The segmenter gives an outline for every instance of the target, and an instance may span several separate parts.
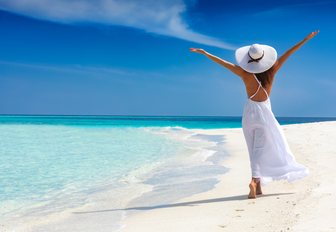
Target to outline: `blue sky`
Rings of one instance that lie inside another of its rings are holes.
[[[273,111],[278,116],[336,116],[336,87],[335,56],[336,52],[335,1],[302,1],[296,0],[264,1],[174,0],[96,0],[59,1],[47,0],[0,0],[0,114],[19,114],[150,115],[208,115],[241,116],[246,97],[243,84],[239,78],[202,55],[190,52],[189,47],[198,47],[234,63],[234,48],[255,43],[267,44],[276,48],[280,55],[315,29],[320,29],[320,33],[290,58],[276,77],[271,98]]]

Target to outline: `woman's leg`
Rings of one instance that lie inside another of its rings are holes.
[[[262,193],[261,185],[260,180],[259,178],[259,182],[258,180],[256,188],[256,193],[257,195],[261,195]]]
[[[260,168],[259,164],[261,163],[260,158],[262,157],[265,150],[265,129],[261,127],[253,130],[253,135],[252,152],[248,153],[250,154],[250,162],[252,174],[252,179],[250,185],[249,183],[250,192],[248,197],[251,198],[256,198],[256,195],[258,195],[262,194],[261,186],[260,181]]]

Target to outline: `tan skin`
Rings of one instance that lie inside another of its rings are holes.
[[[258,84],[253,76],[253,74],[248,72],[244,70],[239,66],[222,59],[209,53],[202,49],[196,48],[190,48],[190,51],[198,53],[205,55],[210,59],[226,68],[241,78],[245,86],[247,95],[250,96],[254,94],[258,88]],[[288,50],[281,56],[277,60],[273,66],[267,71],[271,73],[270,83],[264,87],[269,95],[270,95],[272,88],[274,78],[276,74],[289,57],[296,51],[304,44],[318,34],[319,30],[312,32],[308,35],[301,41]],[[260,180],[257,178],[252,178],[250,185],[249,183],[250,192],[247,198],[256,198],[256,195],[262,194],[262,192],[260,184]],[[258,93],[254,96],[252,100],[260,102],[268,99],[264,91],[258,91]]]

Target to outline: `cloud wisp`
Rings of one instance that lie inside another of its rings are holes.
[[[55,72],[77,73],[105,73],[109,74],[126,75],[134,75],[137,73],[134,71],[124,70],[117,68],[103,67],[85,66],[77,65],[61,66],[42,64],[25,63],[6,61],[0,60],[0,66],[3,65],[10,67],[8,66],[19,68],[35,69],[48,71]]]
[[[66,74],[75,75],[79,75],[83,77],[88,76],[100,77],[105,78],[111,78],[115,79],[119,77],[130,77],[130,79],[134,78],[145,77],[160,77],[164,76],[162,73],[154,71],[145,71],[127,68],[110,67],[102,66],[90,66],[84,65],[86,66],[76,64],[68,65],[38,64],[40,63],[30,63],[14,62],[10,61],[0,60],[0,68],[5,67],[10,67],[11,73],[15,72],[18,70],[23,70],[26,74],[26,71],[30,71],[32,70],[40,72],[38,73],[44,72],[61,75]]]
[[[236,48],[234,46],[216,38],[199,33],[192,30],[182,17],[187,8],[186,3],[181,0],[144,0],[142,1],[136,0],[58,0],[0,0],[0,9],[3,10],[39,19],[70,24],[77,23],[96,23],[110,25],[115,25],[131,27],[144,30],[147,32],[181,39],[201,44],[232,50]]]

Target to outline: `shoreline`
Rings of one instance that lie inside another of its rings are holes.
[[[263,196],[253,199],[247,199],[248,189],[248,184],[250,180],[250,170],[247,150],[241,129],[195,130],[202,133],[219,134],[224,134],[227,139],[226,147],[231,155],[221,163],[231,170],[220,177],[220,181],[214,189],[181,199],[173,203],[150,208],[143,207],[144,210],[125,218],[123,222],[125,225],[121,232],[162,231],[193,231],[197,232],[220,231],[305,231],[335,231],[336,225],[332,215],[336,214],[335,180],[336,176],[333,165],[336,160],[336,146],[331,142],[336,140],[336,121],[328,122],[301,123],[282,126],[290,147],[297,161],[310,169],[310,174],[304,178],[291,183],[284,181],[275,181],[263,186]]]

